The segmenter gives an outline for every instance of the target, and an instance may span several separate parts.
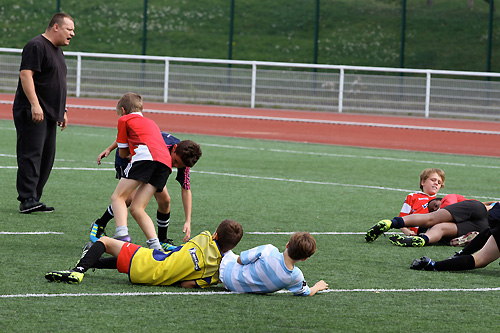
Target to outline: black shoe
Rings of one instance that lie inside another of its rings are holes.
[[[456,252],[451,256],[448,258],[446,259],[452,259],[460,256],[465,255],[465,253],[464,255],[461,249],[460,251]]]
[[[419,259],[415,259],[412,263],[410,267],[412,269],[416,270],[435,271],[434,266],[435,262],[429,258],[424,256]]]
[[[29,198],[19,204],[21,205],[19,207],[19,212],[21,213],[28,214],[41,208],[44,204],[39,202],[34,198]]]
[[[42,205],[34,210],[32,211],[36,212],[40,212],[51,213],[55,211],[55,209],[54,207],[46,206],[43,202]]]

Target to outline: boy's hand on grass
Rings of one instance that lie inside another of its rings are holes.
[[[321,280],[317,282],[314,286],[319,291],[326,290],[328,289],[328,285],[325,281]]]

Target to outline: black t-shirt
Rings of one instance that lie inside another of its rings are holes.
[[[39,35],[26,44],[23,50],[20,70],[28,69],[34,71],[34,78],[35,90],[40,104],[44,112],[44,116],[53,121],[63,121],[66,102],[67,86],[66,79],[67,73],[67,69],[64,56],[60,47],[56,47],[47,39],[41,35]],[[25,94],[19,79],[13,107],[14,109],[31,108],[31,105]]]

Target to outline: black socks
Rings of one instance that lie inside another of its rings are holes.
[[[83,257],[77,264],[73,270],[79,272],[84,273],[90,268],[94,267],[94,266],[105,252],[106,249],[105,244],[98,240],[98,241],[94,243]]]
[[[96,224],[104,228],[106,227],[108,222],[115,217],[114,216],[113,210],[111,205],[109,205],[105,212],[100,218],[96,220]]]
[[[399,229],[405,227],[405,225],[404,221],[402,217],[396,217],[391,220],[391,228]]]
[[[462,255],[454,257],[441,261],[435,262],[434,269],[437,271],[451,271],[470,270],[475,268],[475,261],[472,255]]]

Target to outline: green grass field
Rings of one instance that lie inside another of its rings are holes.
[[[116,185],[111,158],[98,168],[95,157],[115,139],[116,129],[71,126],[59,134],[55,166],[42,200],[57,209],[53,214],[35,213],[26,216],[17,212],[16,189],[15,129],[12,122],[3,120],[0,124],[0,177],[2,185],[0,215],[0,332],[90,331],[219,331],[223,332],[348,331],[396,332],[400,331],[465,332],[497,331],[500,315],[491,309],[500,301],[500,290],[487,290],[499,286],[500,268],[496,262],[483,270],[456,273],[438,272],[416,272],[408,269],[412,259],[425,255],[442,260],[458,249],[440,244],[423,248],[396,248],[384,236],[371,244],[365,243],[363,233],[379,219],[396,217],[407,193],[418,190],[418,175],[425,167],[439,167],[446,171],[446,186],[441,193],[458,193],[484,201],[500,198],[497,158],[437,154],[179,134],[180,139],[189,138],[201,143],[204,154],[190,175],[193,192],[193,235],[205,230],[214,231],[219,222],[226,218],[235,219],[243,225],[245,234],[235,252],[270,242],[283,250],[291,232],[303,230],[313,232],[318,244],[317,254],[299,265],[310,285],[323,278],[331,289],[312,297],[295,297],[288,293],[277,293],[270,295],[240,295],[225,293],[221,285],[210,290],[185,290],[180,288],[131,285],[125,275],[112,271],[89,271],[80,285],[48,283],[44,278],[45,271],[71,268],[79,258],[81,246],[87,241],[90,223],[102,214]],[[183,214],[179,187],[172,178],[167,185],[172,198],[172,220],[168,235],[178,242],[182,239]],[[133,219],[129,218],[129,230],[135,243],[144,244],[146,239]],[[156,205],[154,199],[147,208],[151,216],[155,215]],[[113,233],[114,224],[110,223],[108,232]]]

